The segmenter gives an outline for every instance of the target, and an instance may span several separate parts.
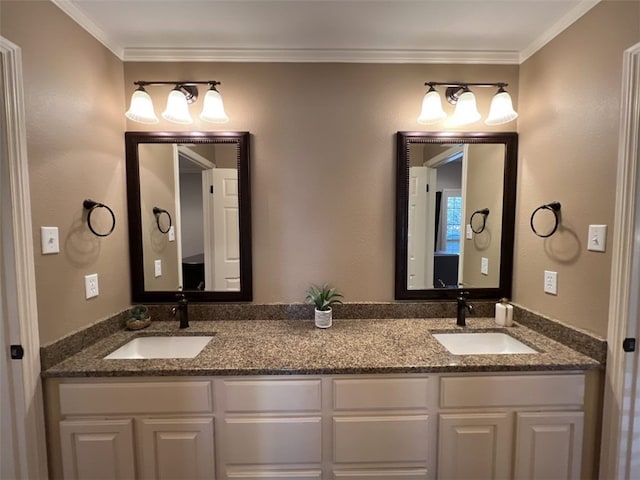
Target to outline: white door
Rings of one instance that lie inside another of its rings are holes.
[[[89,480],[102,479],[106,480],[131,479],[135,477],[135,469],[133,431],[132,419],[121,419],[117,420],[69,420],[60,422],[60,431],[61,451],[64,480]]]
[[[0,478],[47,478],[42,392],[40,378],[39,338],[38,333],[31,214],[27,163],[20,48],[0,36],[0,47],[2,87],[0,94],[0,329],[0,344],[2,355],[0,359]],[[10,360],[10,345],[22,345],[25,356],[20,360]]]
[[[522,480],[546,479],[551,480],[575,480],[580,479],[584,416],[584,412],[531,412],[531,413],[517,413],[515,468],[515,478]]]
[[[437,179],[437,169],[422,166],[410,167],[409,190],[408,244],[407,286],[409,290],[416,289],[428,289],[433,288],[433,253],[435,249],[435,187]]]
[[[213,418],[181,418],[179,419],[141,419],[140,424],[141,477],[149,479],[189,479],[194,480],[215,479]]]
[[[640,161],[640,43],[625,51],[623,59],[621,115],[616,193],[616,207],[612,251],[612,268],[608,322],[606,380],[602,429],[600,478],[640,478],[640,393],[638,379],[640,368],[640,355],[637,348],[632,352],[625,352],[623,348],[624,338],[638,338],[640,332],[640,245]]]
[[[438,453],[438,472],[437,477],[444,480],[505,479],[511,478],[512,438],[512,414],[505,412],[479,413],[440,414],[439,418]]]
[[[207,193],[207,199],[204,211],[206,216],[214,221],[209,223],[209,228],[205,230],[205,282],[207,290],[224,291],[240,291],[239,221],[238,194],[238,178],[236,169],[220,168],[215,168],[203,172],[203,181],[208,182],[211,187]]]

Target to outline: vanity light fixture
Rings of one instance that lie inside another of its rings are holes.
[[[447,117],[443,109],[440,95],[434,87],[439,86],[446,86],[445,95],[448,102],[456,106],[452,119],[456,125],[466,125],[477,121],[482,117],[477,109],[475,96],[468,87],[488,87],[499,88],[491,103],[489,114],[485,121],[486,125],[499,125],[507,123],[516,119],[518,115],[513,108],[511,97],[505,90],[507,83],[465,83],[443,82],[425,82],[429,89],[423,98],[422,109],[417,121],[422,124],[431,124],[436,123]]]
[[[160,122],[154,111],[152,99],[143,87],[161,85],[175,85],[174,89],[169,93],[165,110],[161,115],[164,119],[174,123],[183,124],[192,124],[193,120],[189,111],[189,104],[194,103],[199,95],[197,85],[206,85],[210,87],[205,96],[202,110],[199,116],[203,121],[214,123],[226,123],[230,120],[224,109],[222,98],[216,88],[221,83],[215,80],[205,81],[137,81],[133,83],[138,87],[132,95],[129,109],[125,114],[128,119],[141,123],[154,124]]]

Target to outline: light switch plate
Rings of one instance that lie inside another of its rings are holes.
[[[42,254],[52,254],[59,253],[59,236],[58,227],[47,227],[41,226],[41,240]]]
[[[486,275],[488,275],[489,265],[489,259],[485,257],[481,257],[481,274]]]
[[[590,251],[605,252],[606,248],[607,225],[589,225],[587,249]]]
[[[169,241],[171,242],[175,241],[175,231],[174,226],[170,226],[169,228],[168,237]]]
[[[162,268],[161,261],[162,260],[158,259],[154,261],[154,273],[156,278],[161,276],[162,274]]]
[[[467,225],[466,226],[466,239],[473,239],[473,232],[472,228],[470,224],[469,224]]]
[[[544,292],[554,295],[557,295],[557,272],[552,271],[548,271],[544,270]]]
[[[85,298],[88,299],[95,297],[99,295],[98,274],[96,273],[94,274],[87,275],[83,278],[85,278]]]

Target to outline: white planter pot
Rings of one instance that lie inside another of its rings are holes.
[[[321,311],[315,308],[315,326],[319,328],[327,328],[331,327],[332,323],[332,309],[330,308],[325,311]]]

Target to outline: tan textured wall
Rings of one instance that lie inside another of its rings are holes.
[[[169,242],[169,235],[161,232],[156,222],[156,218],[152,208],[157,207],[168,211],[174,225],[176,220],[176,214],[175,210],[176,198],[174,166],[174,146],[167,144],[143,144],[139,146],[141,215],[143,236],[143,257],[145,289],[153,291],[162,290],[179,290],[178,270],[181,264],[178,258],[177,241]],[[168,227],[168,219],[166,213],[159,217],[160,225],[165,231]],[[156,278],[154,263],[157,259],[161,261],[161,275]]]
[[[128,235],[126,211],[123,132],[125,124],[122,114],[125,106],[122,62],[50,2],[38,1],[3,1],[1,27],[3,35],[22,48],[31,199],[34,233],[36,279],[41,343],[45,344],[126,308],[130,298],[128,258]],[[108,204],[118,217],[114,234],[105,238],[97,238],[88,231],[84,218],[82,202],[86,197]],[[58,226],[60,234],[60,254],[43,256],[40,252],[40,226]],[[84,274],[99,273],[100,296],[90,300],[84,299]]]
[[[640,41],[640,2],[605,1],[599,4],[521,66],[519,104],[520,154],[514,278],[514,301],[528,308],[600,336],[606,337],[609,294],[621,85],[622,54],[625,49]],[[535,236],[529,228],[529,216],[537,206],[556,200],[562,203],[562,228],[552,237],[546,240]],[[588,224],[608,224],[608,249],[606,254],[586,251]],[[558,271],[558,296],[543,293],[543,270]]]
[[[478,234],[473,233],[473,239],[467,239],[463,228],[462,239],[464,246],[463,268],[462,281],[465,287],[485,288],[496,288],[499,284],[500,277],[499,272],[502,236],[502,216],[503,182],[505,150],[504,145],[469,145],[467,157],[468,161],[467,174],[469,180],[463,196],[465,207],[465,225],[469,223],[470,218],[474,211],[489,208],[490,212],[487,217],[484,231]],[[488,259],[488,276],[481,273],[481,261],[483,257]],[[473,227],[478,230],[482,227],[482,215],[477,214],[474,219]]]
[[[161,130],[247,130],[252,133],[251,148],[254,302],[302,302],[308,284],[327,281],[338,286],[347,301],[393,301],[395,208],[395,131],[424,129],[416,121],[425,91],[424,82],[463,80],[471,82],[505,81],[511,84],[510,91],[517,101],[518,66],[437,65],[176,63],[125,63],[125,86],[127,98],[132,94],[134,80],[218,79],[230,122],[222,127],[203,123],[198,118],[193,125],[185,128],[163,121],[151,128]],[[170,88],[148,87],[158,114],[163,111]],[[486,115],[494,91],[490,89],[477,89],[479,109]],[[147,130],[147,126],[128,121],[127,130]],[[469,126],[467,130],[490,130],[481,122]],[[503,126],[501,130],[517,130],[516,122]],[[192,113],[196,115],[201,105],[200,101],[192,106]],[[441,125],[430,130],[442,130]]]

